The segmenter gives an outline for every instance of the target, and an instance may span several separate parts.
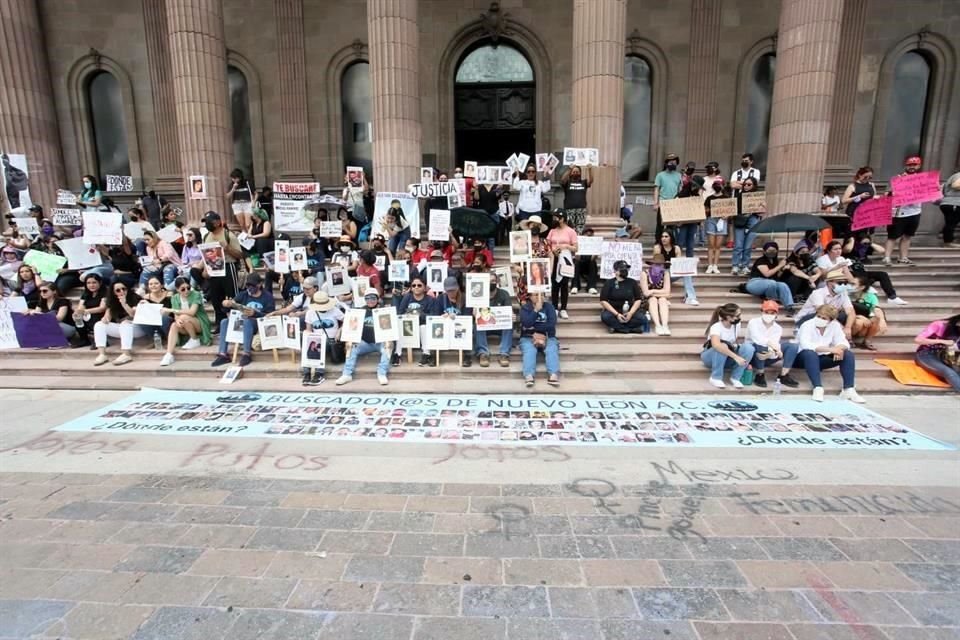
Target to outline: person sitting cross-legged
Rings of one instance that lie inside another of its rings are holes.
[[[257,319],[275,310],[275,302],[271,291],[265,289],[262,276],[258,273],[250,273],[246,279],[245,288],[232,300],[228,299],[223,302],[223,308],[241,310],[243,315],[243,339],[239,363],[240,367],[249,365],[252,359],[252,341],[258,327]],[[231,359],[227,353],[227,336],[230,316],[220,322],[219,348],[217,356],[210,365],[214,367],[221,366],[229,363]]]
[[[765,375],[766,367],[782,359],[781,373],[777,378],[782,385],[793,388],[799,387],[799,383],[789,374],[798,353],[798,344],[782,340],[782,328],[776,321],[781,306],[774,300],[765,300],[761,306],[761,316],[748,321],[746,341],[754,345],[754,355],[752,363],[754,368],[754,385],[762,388],[767,386]]]
[[[839,397],[858,403],[866,402],[855,390],[855,358],[844,332],[844,327],[837,321],[838,313],[837,308],[829,304],[822,304],[816,310],[813,320],[802,325],[796,332],[800,350],[798,357],[805,368],[813,389],[813,401],[823,402],[824,394],[821,372],[826,369],[840,366],[843,388]]]
[[[339,387],[352,381],[359,357],[371,353],[379,353],[379,360],[377,371],[377,377],[380,385],[385,386],[389,383],[388,376],[391,364],[392,344],[388,342],[380,343],[375,342],[375,333],[373,321],[373,310],[379,306],[380,296],[377,290],[369,287],[364,294],[365,314],[361,341],[352,345],[350,352],[346,359],[342,375],[334,382]]]
[[[649,324],[643,307],[646,300],[638,283],[629,276],[631,265],[623,260],[617,260],[613,266],[614,278],[607,279],[600,294],[601,316],[601,321],[607,326],[610,333],[646,333],[649,329]]]

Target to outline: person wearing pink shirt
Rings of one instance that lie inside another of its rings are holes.
[[[559,317],[563,319],[569,319],[567,308],[571,283],[573,279],[575,266],[575,256],[578,246],[578,235],[574,228],[568,225],[566,213],[563,209],[556,209],[554,213],[554,218],[557,223],[556,227],[549,231],[547,239],[554,256],[553,264],[556,271],[553,275],[551,299],[558,312]],[[562,272],[568,274],[562,276]]]
[[[145,287],[147,280],[154,275],[162,276],[164,286],[167,290],[172,291],[174,282],[178,274],[179,268],[182,264],[181,258],[171,244],[164,240],[160,239],[156,232],[147,229],[144,233],[146,256],[149,260],[149,265],[144,263],[139,282],[141,288]]]

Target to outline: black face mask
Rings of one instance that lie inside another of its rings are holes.
[[[695,169],[693,168],[686,168],[685,170],[685,174],[688,175],[693,175],[695,171]]]
[[[216,225],[214,222],[208,221],[204,223],[205,228],[209,231],[212,232],[216,230]]]
[[[629,276],[629,269],[620,269],[618,272],[619,277],[625,279]]]
[[[677,167],[677,163],[668,163],[666,166],[666,170],[669,171],[675,171]]]
[[[745,169],[749,167],[750,165],[749,161],[743,160],[745,161],[741,161],[740,166]]]

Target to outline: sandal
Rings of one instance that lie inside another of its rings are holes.
[[[864,349],[870,351],[877,351],[878,349],[875,345],[868,341],[863,341],[859,346]]]

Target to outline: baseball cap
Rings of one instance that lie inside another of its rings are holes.
[[[444,291],[459,290],[459,284],[456,278],[452,276],[448,276],[444,281],[443,285]]]
[[[209,211],[204,214],[203,221],[206,222],[218,222],[222,221],[221,215],[214,211]]]
[[[245,281],[247,285],[259,285],[263,283],[263,279],[261,275],[256,272],[248,274]]]
[[[379,292],[374,288],[368,288],[364,294],[364,298],[371,298],[371,297],[379,299]]]
[[[918,165],[922,164],[922,158],[919,156],[910,156],[905,159],[905,165]]]
[[[439,250],[433,250],[430,254],[430,259],[438,258],[443,259],[443,252]]]
[[[33,204],[28,210],[28,211],[33,212],[42,212],[43,210],[41,206],[37,204]]]
[[[765,312],[769,312],[778,313],[780,309],[779,305],[776,301],[772,300],[765,300],[761,306],[761,311]]]

